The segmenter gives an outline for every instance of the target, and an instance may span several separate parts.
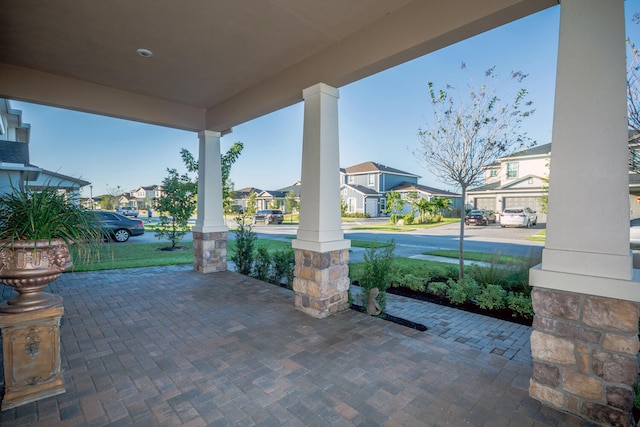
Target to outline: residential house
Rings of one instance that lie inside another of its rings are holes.
[[[26,186],[34,190],[48,186],[54,186],[67,193],[79,200],[79,192],[81,188],[90,184],[90,182],[44,169],[30,163],[29,143],[30,139],[30,125],[22,121],[22,111],[11,108],[10,100],[0,98],[0,193],[10,192],[12,186],[22,188]]]
[[[154,201],[155,200],[163,196],[164,194],[160,185],[152,185],[148,186],[143,186],[131,191],[130,193],[124,193],[128,195],[129,202],[125,205],[131,206],[135,206],[141,208],[146,208],[153,205]],[[132,200],[135,199],[135,204],[131,204]]]
[[[233,197],[234,201],[233,205],[237,211],[243,210],[242,211],[246,210],[247,206],[247,202],[249,197],[252,192],[258,194],[260,194],[263,190],[253,187],[246,187],[235,191]]]
[[[485,169],[484,185],[467,191],[467,204],[471,207],[477,209],[491,209],[499,212],[507,208],[520,206],[529,207],[537,212],[539,222],[546,222],[546,213],[542,212],[542,197],[547,193],[551,147],[549,143],[518,152],[501,158]],[[630,212],[631,216],[640,216],[640,133],[633,131],[629,131],[629,184]]]
[[[484,185],[467,191],[467,205],[475,209],[488,209],[500,212],[509,207],[529,207],[537,212],[539,222],[546,222],[546,214],[542,212],[542,196],[546,194],[546,181],[548,177],[551,149],[551,143],[520,151],[498,159],[491,165],[485,168]]]
[[[454,193],[417,184],[421,176],[369,161],[340,170],[341,197],[347,205],[347,213],[361,213],[373,217],[378,217],[383,215],[386,208],[386,193],[390,191],[398,191],[405,197],[411,192],[416,191],[419,196],[428,200],[437,195],[451,199],[454,208],[461,206],[460,195]],[[407,206],[404,212],[410,212],[410,207]]]

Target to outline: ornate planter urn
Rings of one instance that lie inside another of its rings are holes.
[[[62,239],[52,240],[18,241],[6,246],[0,250],[0,283],[13,287],[20,294],[10,300],[0,304],[0,327],[2,331],[5,383],[1,409],[4,410],[66,392],[62,375],[60,351],[60,321],[64,311],[61,297],[45,292],[44,288],[72,266],[68,247]]]
[[[0,305],[0,313],[16,314],[55,306],[62,303],[62,298],[44,291],[45,287],[51,282],[58,278],[65,271],[72,267],[71,259],[68,247],[62,239],[52,239],[54,240],[22,241],[15,241],[0,250],[0,283],[13,287],[20,294],[14,298]]]

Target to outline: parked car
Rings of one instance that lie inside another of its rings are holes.
[[[259,210],[254,216],[253,221],[253,225],[260,221],[265,223],[267,225],[274,223],[280,224],[283,222],[284,218],[283,212],[280,210],[268,210]]]
[[[500,215],[500,221],[501,227],[512,226],[521,226],[528,227],[533,226],[537,224],[537,216],[536,212],[531,209],[527,207],[518,207],[516,208],[508,208],[503,211]]]
[[[465,224],[468,225],[474,224],[477,225],[487,225],[490,223],[496,223],[496,216],[494,211],[490,210],[471,210],[465,217]]]
[[[116,209],[116,213],[117,213],[124,216],[132,216],[137,218],[139,214],[139,212],[137,208],[128,206],[123,206],[125,207],[119,207]]]
[[[119,214],[111,212],[99,211],[94,210],[93,212],[96,216],[97,220],[104,229],[107,235],[106,238],[120,242],[126,242],[130,236],[138,236],[144,234],[144,225],[142,220],[131,219]]]
[[[635,244],[640,244],[640,217],[636,217],[638,218],[632,218],[630,221],[630,243]]]

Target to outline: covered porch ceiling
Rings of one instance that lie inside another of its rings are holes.
[[[44,104],[193,131],[208,130],[228,132],[232,127],[302,100],[302,89],[319,82],[339,87],[467,38],[557,4],[557,0],[304,0],[194,0],[186,3],[169,0],[114,0],[108,1],[22,0],[3,3],[0,19],[0,97]],[[149,49],[154,54],[147,58],[137,55],[138,48]]]

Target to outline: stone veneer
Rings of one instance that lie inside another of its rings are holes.
[[[635,386],[638,378],[638,324],[640,305],[634,302],[534,287],[532,294],[533,305],[535,313],[531,343],[533,362],[533,372],[530,384],[530,396],[552,406],[602,424],[620,426],[630,426]]]
[[[222,271],[226,271],[227,267],[227,231],[221,232],[193,232],[194,268],[194,270],[202,273],[206,273]]]
[[[347,249],[332,251],[323,253],[300,249],[295,249],[295,263],[293,287],[295,294],[295,307],[314,317],[323,318],[335,313],[349,308],[348,296],[349,280],[348,275],[349,271],[348,267],[349,253]]]

